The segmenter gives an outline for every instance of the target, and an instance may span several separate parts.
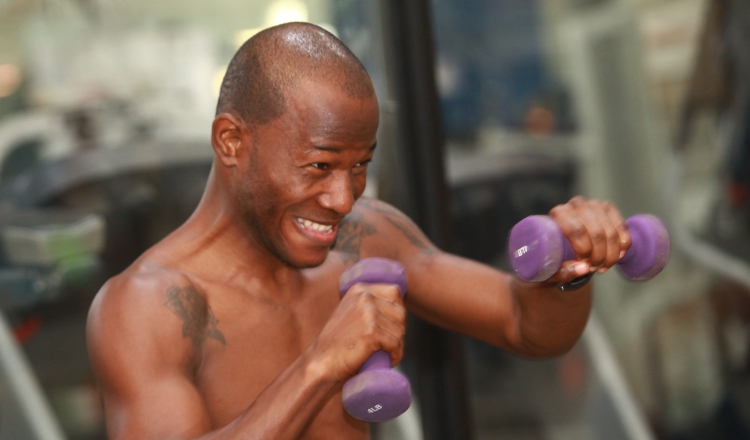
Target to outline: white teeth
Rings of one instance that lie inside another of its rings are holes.
[[[310,221],[311,220],[297,218],[297,222],[305,227],[316,231],[327,232],[331,232],[333,228],[333,225],[325,225]]]

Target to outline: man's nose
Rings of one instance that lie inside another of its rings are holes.
[[[350,173],[343,171],[332,173],[327,183],[327,187],[320,199],[320,204],[324,207],[332,210],[343,216],[349,213],[352,209],[355,199],[353,191],[352,177]]]

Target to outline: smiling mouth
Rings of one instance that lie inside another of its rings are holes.
[[[328,234],[332,233],[334,230],[334,225],[327,225],[314,222],[308,219],[305,219],[297,217],[296,218],[297,223],[301,225],[305,229],[319,233]]]

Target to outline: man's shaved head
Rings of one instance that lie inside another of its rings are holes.
[[[216,114],[234,110],[251,126],[263,125],[285,114],[287,94],[292,93],[298,81],[302,79],[324,80],[339,87],[347,96],[358,99],[370,98],[375,95],[371,80],[360,62],[343,43],[330,33],[319,27],[309,23],[288,23],[263,30],[245,42],[235,55],[229,65],[221,87]]]

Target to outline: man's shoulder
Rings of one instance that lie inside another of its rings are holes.
[[[137,262],[122,273],[111,278],[104,284],[95,297],[89,312],[89,322],[96,320],[131,321],[128,317],[139,316],[144,322],[154,314],[161,314],[166,311],[165,306],[169,301],[169,292],[176,287],[183,288],[193,286],[190,277],[186,274],[180,271],[143,262]],[[153,322],[163,322],[161,319]]]
[[[107,281],[97,294],[89,310],[86,328],[88,351],[94,368],[100,381],[106,389],[117,389],[121,392],[128,393],[137,388],[137,376],[168,372],[194,372],[200,362],[194,339],[185,334],[186,322],[179,313],[186,310],[184,298],[174,295],[170,298],[170,287],[174,293],[175,286],[183,286],[178,289],[178,294],[191,286],[190,278],[175,270],[139,263]]]
[[[354,206],[352,212],[347,216],[346,221],[353,222],[366,223],[375,227],[377,233],[377,227],[381,226],[385,223],[408,223],[413,224],[409,217],[398,209],[390,204],[377,199],[366,197],[361,197]]]
[[[376,199],[368,198],[363,198],[360,202],[365,216],[373,221],[381,224],[381,229],[387,230],[390,236],[394,236],[392,233],[394,228],[398,232],[394,237],[398,239],[405,239],[412,245],[416,247],[425,249],[434,247],[429,240],[414,221],[401,211],[388,203]]]
[[[157,265],[146,262],[137,262],[123,272],[109,279],[98,292],[97,297],[109,297],[123,299],[140,297],[144,296],[148,297],[160,292],[163,294],[169,286],[190,284],[191,280],[187,273],[171,268]]]
[[[386,213],[404,215],[403,213],[387,202],[371,197],[363,196],[358,199],[354,206],[354,211],[358,210],[362,212],[377,213]]]
[[[372,198],[362,197],[356,203],[353,210],[342,224],[339,234],[343,238],[342,243],[356,241],[361,244],[363,254],[380,254],[391,256],[405,248],[418,249],[428,251],[434,250],[434,247],[420,229],[407,215],[388,203]]]

